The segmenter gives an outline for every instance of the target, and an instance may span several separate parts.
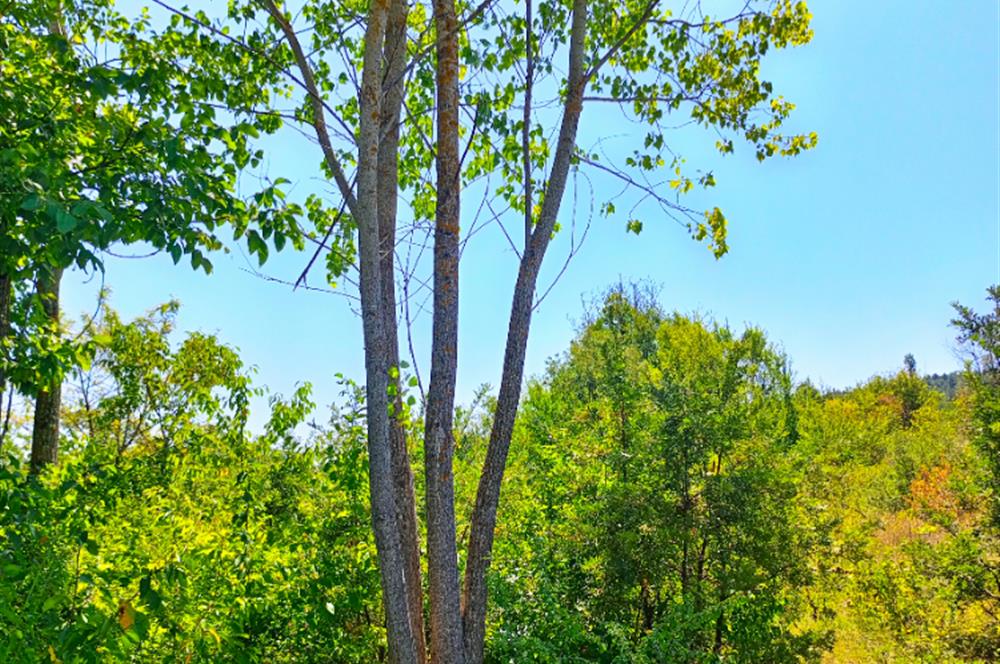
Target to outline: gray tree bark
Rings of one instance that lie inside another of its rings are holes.
[[[379,562],[389,646],[392,660],[400,664],[415,664],[418,660],[409,612],[409,600],[401,538],[396,522],[396,505],[390,432],[388,342],[385,326],[379,240],[378,159],[381,127],[381,99],[382,55],[386,28],[389,0],[372,0],[365,36],[360,100],[360,128],[358,140],[357,203],[355,216],[358,227],[361,302],[366,368],[366,402],[371,510]]]
[[[574,0],[571,27],[567,95],[555,155],[538,222],[530,233],[520,265],[512,302],[500,389],[495,416],[469,531],[468,553],[462,602],[464,639],[467,664],[480,664],[483,659],[487,595],[486,576],[491,558],[501,486],[520,396],[527,341],[538,274],[554,228],[565,189],[574,149],[586,82],[585,59],[587,0]]]
[[[464,660],[455,518],[453,462],[454,442],[453,421],[457,367],[460,213],[459,99],[458,34],[454,0],[435,0],[437,110],[436,115],[436,199],[434,249],[433,335],[430,378],[425,415],[425,477],[428,541],[428,574],[431,617],[431,654],[434,664],[461,664]]]
[[[383,108],[378,157],[378,204],[382,309],[389,366],[399,368],[398,322],[396,312],[395,275],[395,249],[398,200],[398,151],[401,109],[405,90],[404,72],[407,59],[406,26],[408,11],[407,0],[391,0],[387,21],[386,35],[383,51],[382,102]],[[413,473],[407,446],[407,433],[404,420],[400,374],[391,379],[395,389],[393,408],[394,415],[390,422],[390,442],[396,509],[396,522],[400,536],[408,598],[408,611],[417,659],[421,664],[426,661],[419,531],[416,510]]]
[[[398,186],[398,146],[400,110],[404,92],[403,72],[406,60],[405,34],[408,6],[405,0],[377,0],[371,5],[366,33],[360,104],[362,111],[359,137],[357,197],[348,181],[332,144],[326,122],[327,107],[318,89],[313,70],[291,24],[273,0],[261,0],[264,7],[279,26],[291,48],[313,111],[313,126],[325,160],[348,207],[359,226],[359,254],[366,367],[366,389],[372,518],[379,558],[391,661],[395,664],[424,663],[425,655],[419,541],[412,475],[406,444],[406,432],[398,418],[389,416],[389,368],[399,365],[394,280],[394,249]],[[398,397],[392,403],[397,414],[402,408]]]

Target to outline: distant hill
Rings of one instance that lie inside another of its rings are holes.
[[[954,398],[963,380],[963,371],[956,370],[952,372],[938,374],[938,373],[924,375],[922,378],[925,383],[933,389],[941,392],[949,399]],[[845,388],[821,388],[820,391],[824,397],[841,397],[846,395],[861,385],[860,383],[858,386]],[[804,384],[811,385],[808,379]]]
[[[954,397],[962,380],[962,371],[954,371],[949,373],[924,375],[923,379],[930,387],[944,393],[949,399]]]

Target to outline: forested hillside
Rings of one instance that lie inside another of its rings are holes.
[[[706,319],[667,313],[654,302],[615,290],[591,312],[572,347],[531,384],[515,435],[491,570],[486,660],[492,662],[988,662],[1000,655],[998,537],[990,506],[997,476],[990,460],[995,406],[995,313],[962,323],[981,367],[952,399],[904,369],[831,396],[792,381],[789,362],[758,329],[732,330]],[[36,476],[26,473],[30,421],[15,416],[6,434],[0,491],[0,635],[3,661],[385,661],[386,654],[376,557],[369,525],[362,391],[344,379],[342,406],[330,413],[313,405],[307,385],[287,399],[272,398],[270,420],[261,433],[246,429],[248,399],[257,389],[237,353],[212,336],[170,334],[178,307],[169,303],[139,320],[124,322],[109,310],[87,334],[98,349],[92,365],[67,378],[61,463]],[[458,527],[466,529],[495,400],[486,390],[478,401],[456,412]]]

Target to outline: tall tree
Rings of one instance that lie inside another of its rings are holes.
[[[607,661],[638,659],[641,652],[656,662],[733,661],[792,662],[818,660],[817,633],[792,627],[799,618],[798,588],[810,585],[804,541],[811,533],[799,523],[796,507],[796,429],[787,362],[756,329],[741,333],[677,314],[667,314],[619,289],[611,292],[562,358],[551,363],[543,382],[533,384],[526,400],[518,465],[522,503],[517,508],[535,513],[518,525],[526,530],[503,543],[531,541],[532,528],[547,532],[532,543],[529,563],[510,559],[510,548],[501,553],[504,577],[524,573],[556,598],[548,600],[557,607],[576,607],[569,612],[582,628],[552,632],[544,619],[527,619],[546,605],[544,600],[513,594],[512,618],[499,614],[508,653],[528,652],[548,634],[564,640],[555,648],[577,651],[607,642]]]
[[[552,4],[508,6],[486,0],[475,5],[445,0],[409,5],[401,0],[306,1],[294,12],[272,0],[237,0],[219,18],[153,0],[165,13],[162,26],[142,19],[112,35],[130,53],[122,69],[152,70],[161,110],[157,127],[175,129],[168,121],[180,114],[220,148],[197,153],[215,167],[252,161],[250,127],[272,132],[286,122],[308,130],[321,148],[321,170],[339,194],[335,209],[315,195],[304,201],[314,243],[328,252],[327,267],[332,277],[357,268],[364,336],[370,491],[374,534],[378,548],[389,650],[399,664],[424,660],[422,581],[412,473],[398,415],[402,405],[394,280],[404,272],[404,297],[413,275],[396,261],[394,242],[420,247],[425,232],[432,235],[433,340],[424,427],[431,661],[480,663],[483,656],[487,577],[503,475],[522,386],[525,354],[542,266],[565,215],[562,204],[576,169],[624,184],[680,222],[719,257],[726,251],[726,219],[718,207],[702,212],[682,204],[680,194],[716,184],[712,173],[689,175],[669,144],[669,128],[679,113],[716,132],[721,153],[733,152],[736,138],[744,138],[761,160],[776,154],[793,155],[815,144],[815,135],[781,135],[780,128],[792,108],[759,76],[761,59],[772,48],[806,43],[811,36],[806,4],[782,0],[751,1],[731,16],[713,20],[688,3],[674,11],[657,1],[567,0]],[[460,584],[452,469],[452,415],[457,374],[458,259],[463,240],[487,222],[501,226],[518,258],[498,403],[467,542],[464,587]],[[638,125],[639,142],[633,154],[620,165],[578,148],[578,132],[586,105],[611,107]],[[489,218],[466,214],[465,238],[459,223],[463,192],[484,201],[479,210],[512,210],[524,227],[523,243],[512,240],[502,211]],[[222,132],[212,119],[218,107],[242,121]],[[261,235],[249,235],[251,251],[267,256]],[[204,203],[196,186],[192,192],[161,192]],[[171,85],[156,77],[163,69],[178,76]],[[640,219],[626,218],[628,230],[641,231]],[[650,185],[651,178],[669,169],[667,181]],[[606,201],[601,212],[615,215],[614,203]],[[551,141],[545,127],[557,127]]]
[[[176,263],[187,254],[194,269],[212,270],[208,252],[223,247],[217,231],[228,224],[238,238],[246,235],[251,251],[266,257],[265,238],[272,237],[279,248],[288,240],[301,244],[296,221],[302,209],[285,202],[277,182],[246,195],[237,186],[238,171],[261,157],[247,148],[249,138],[277,128],[273,119],[245,112],[239,96],[240,68],[231,51],[186,51],[172,46],[181,37],[176,31],[150,35],[148,19],[127,20],[107,0],[9,2],[0,18],[0,118],[0,317],[0,393],[7,383],[37,399],[31,466],[36,470],[57,459],[60,382],[64,373],[82,358],[81,350],[58,336],[58,282],[66,269],[103,270],[101,253],[116,244],[142,243],[170,254]],[[35,283],[44,316],[34,329],[25,319],[15,333],[13,312],[18,298],[35,298]],[[225,102],[226,114],[218,118],[213,103],[216,98]],[[235,87],[220,88],[216,81],[227,77]],[[100,50],[110,45],[116,52],[113,58]]]

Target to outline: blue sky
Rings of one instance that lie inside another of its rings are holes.
[[[796,376],[828,387],[844,387],[900,367],[905,353],[914,353],[921,373],[949,371],[959,367],[949,324],[952,300],[981,307],[987,285],[1000,281],[1000,143],[998,3],[982,0],[957,2],[813,0],[815,38],[810,45],[773,56],[764,70],[778,92],[797,104],[789,129],[819,132],[819,147],[801,156],[758,164],[749,149],[724,159],[714,154],[714,136],[706,132],[678,131],[677,141],[693,168],[713,169],[719,186],[692,202],[700,206],[719,205],[728,215],[730,253],[719,261],[675,224],[644,208],[644,232],[638,237],[625,231],[623,219],[595,218],[587,242],[535,315],[525,373],[538,376],[548,358],[567,349],[585,301],[618,280],[646,279],[658,285],[664,308],[709,314],[733,326],[758,325],[790,356]],[[241,350],[244,361],[258,368],[257,382],[287,395],[300,380],[313,382],[320,404],[336,399],[335,372],[362,379],[361,326],[347,298],[299,290],[262,280],[246,272],[247,262],[239,251],[215,257],[216,271],[209,277],[160,256],[142,260],[108,258],[106,279],[115,309],[132,317],[174,296],[182,301],[179,329],[212,332]],[[467,401],[477,386],[499,380],[516,259],[495,227],[475,236],[463,256],[458,396]],[[289,178],[306,191],[315,189],[316,148],[285,132],[281,142],[270,145],[269,174]],[[97,279],[74,273],[64,283],[64,311],[73,316],[93,311]],[[627,132],[613,106],[586,109],[579,143],[596,141],[610,125]],[[266,273],[293,281],[309,257],[285,251],[265,266]],[[545,287],[561,266],[568,245],[565,234],[554,243],[541,282]],[[417,325],[415,342],[426,351],[427,321]]]

